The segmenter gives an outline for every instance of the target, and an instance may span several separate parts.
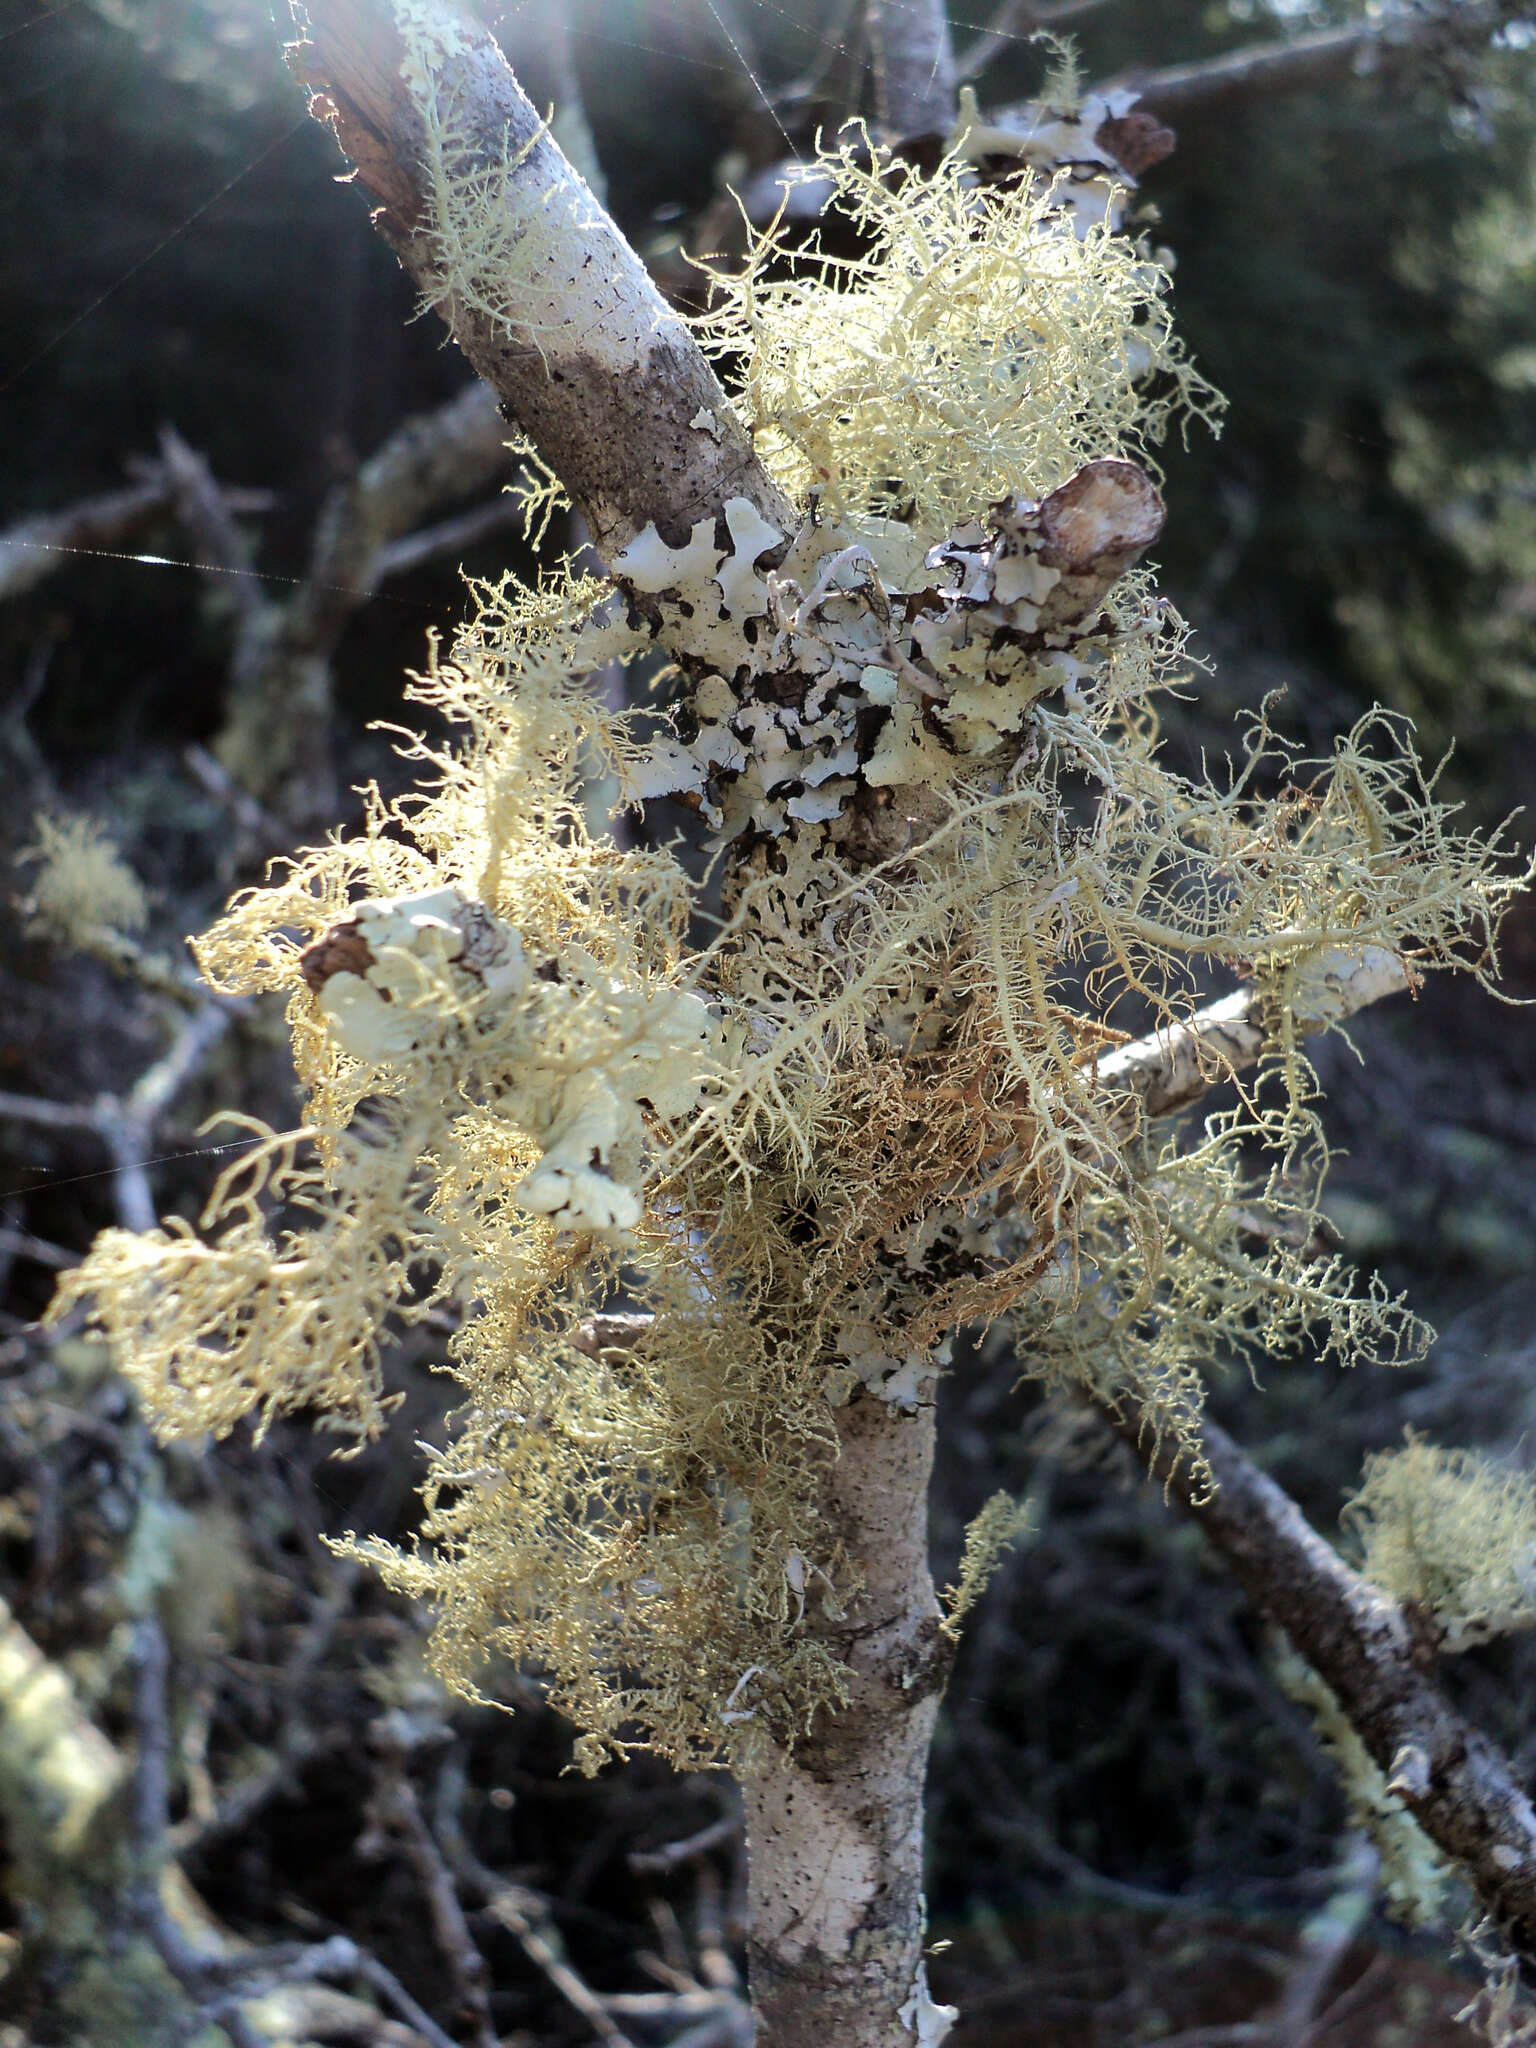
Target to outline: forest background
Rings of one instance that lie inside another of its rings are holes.
[[[417,1510],[402,1440],[441,1440],[451,1402],[428,1326],[396,1354],[410,1427],[343,1465],[299,1423],[190,1454],[152,1452],[106,1356],[78,1327],[37,1331],[57,1271],[135,1203],[196,1215],[232,1133],[198,1127],[224,1101],[288,1121],[278,1022],[251,1015],[188,1043],[180,938],[362,780],[404,781],[379,722],[399,717],[401,675],[461,610],[459,574],[530,560],[497,486],[511,472],[485,419],[458,419],[460,470],[403,492],[416,516],[365,551],[316,551],[403,421],[451,402],[466,384],[305,114],[257,0],[71,0],[42,14],[15,0],[0,34],[0,650],[0,1374],[0,1594],[82,1718],[131,1758],[161,1715],[172,1839],[196,1896],[242,1937],[345,1937],[388,1965],[377,2027],[354,1999],[308,2013],[309,2039],[527,2041],[731,2039],[741,1848],[729,1786],[638,1762],[591,1781],[561,1776],[571,1741],[525,1677],[504,1676],[513,1716],[450,1702],[423,1672],[420,1619],[322,1546],[346,1528],[403,1534]],[[1515,32],[1472,67],[1428,42],[1281,92],[1192,93],[1170,117],[1179,145],[1142,180],[1177,265],[1177,325],[1229,406],[1222,434],[1168,449],[1162,575],[1205,663],[1170,722],[1177,749],[1223,748],[1235,712],[1282,688],[1276,723],[1317,747],[1374,700],[1411,715],[1472,823],[1493,824],[1536,787],[1536,132],[1529,49]],[[1000,1572],[961,1646],[932,1784],[934,1988],[965,2007],[957,2044],[1249,2039],[1439,2041],[1475,1988],[1391,1927],[1326,1757],[1241,1598],[1187,1527],[1081,1420],[1047,1407],[997,1358],[949,1382],[934,1532],[937,1579],[954,1578],[965,1522],[999,1488],[1032,1501],[1037,1531]],[[1331,1040],[1319,1056],[1341,1158],[1327,1208],[1353,1255],[1443,1331],[1428,1363],[1393,1375],[1296,1366],[1216,1390],[1213,1406],[1328,1534],[1367,1454],[1416,1427],[1529,1464],[1536,1338],[1536,1020],[1451,977],[1354,1025],[1364,1065]],[[585,0],[559,15],[528,5],[491,20],[536,101],[585,118],[614,215],[673,288],[693,287],[679,250],[728,246],[732,211],[719,202],[859,99],[861,56],[855,10],[801,0]],[[1346,7],[1057,2],[1091,81],[1188,63],[1357,19]],[[40,819],[95,819],[140,878],[146,920],[129,954],[67,943],[36,897]],[[1447,1680],[1463,1705],[1536,1772],[1532,1648],[1520,1638],[1458,1658]],[[5,2047],[67,2039],[19,1939],[25,1859],[13,1806],[0,1944]],[[253,649],[283,624],[324,648],[295,710],[251,723]],[[1034,93],[1052,59],[1014,8],[977,83],[988,108]],[[162,1617],[171,1658],[160,1710],[129,1653],[135,1615]],[[1504,989],[1536,998],[1536,905],[1509,928]],[[468,1918],[439,1896],[448,1815],[467,1817]],[[961,52],[989,24],[954,8]]]

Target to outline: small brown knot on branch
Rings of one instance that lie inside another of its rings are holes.
[[[1061,580],[1048,599],[1039,624],[1041,630],[1083,619],[1162,531],[1167,510],[1159,492],[1138,465],[1118,457],[1090,461],[1041,502],[1037,516],[1040,561],[1061,571]]]
[[[1105,119],[1094,133],[1094,142],[1111,156],[1129,178],[1136,180],[1172,154],[1177,146],[1177,134],[1146,108],[1134,107],[1125,113]]]

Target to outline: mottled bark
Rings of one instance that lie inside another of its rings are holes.
[[[851,1670],[850,1701],[837,1715],[823,1714],[789,1761],[776,1757],[744,1780],[750,1859],[750,1977],[758,2048],[803,2048],[816,2042],[845,2048],[912,2048],[927,1995],[922,1973],[922,1814],[927,1759],[951,1646],[943,1635],[927,1559],[927,1497],[935,1433],[931,1406],[910,1415],[862,1394],[839,1414],[840,1454],[823,1507],[862,1583],[844,1618],[814,1625]],[[933,2039],[942,2025],[936,2016],[927,2023]]]

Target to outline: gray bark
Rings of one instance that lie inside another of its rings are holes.
[[[489,35],[445,6],[457,48],[442,64],[442,91],[453,105],[465,166],[507,172],[507,203],[518,211],[521,319],[514,324],[459,300],[449,310],[454,340],[571,492],[604,559],[610,559],[652,521],[668,542],[681,545],[698,519],[717,514],[727,498],[743,497],[786,534],[793,528],[788,506],[759,463],[705,358],[603,208],[558,148]],[[295,69],[312,91],[312,112],[328,122],[362,185],[380,204],[373,218],[426,298],[436,302],[445,288],[438,249],[424,227],[423,126],[400,72],[404,49],[390,10],[367,0],[313,0],[307,38],[289,52]]]
[[[878,123],[885,132],[898,138],[948,134],[955,117],[955,63],[944,0],[866,0],[866,26],[872,58]]]

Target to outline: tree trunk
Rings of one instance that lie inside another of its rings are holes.
[[[759,2048],[904,2048],[941,2039],[951,2014],[930,2004],[923,1972],[923,1796],[927,1759],[950,1653],[928,1567],[927,1495],[934,1448],[933,1406],[908,1414],[861,1392],[840,1413],[840,1457],[830,1479],[825,1509],[863,1584],[844,1617],[821,1628],[853,1673],[849,1705],[834,1716],[823,1713],[791,1758],[777,1757],[744,1779],[750,1858],[750,1979]]]

